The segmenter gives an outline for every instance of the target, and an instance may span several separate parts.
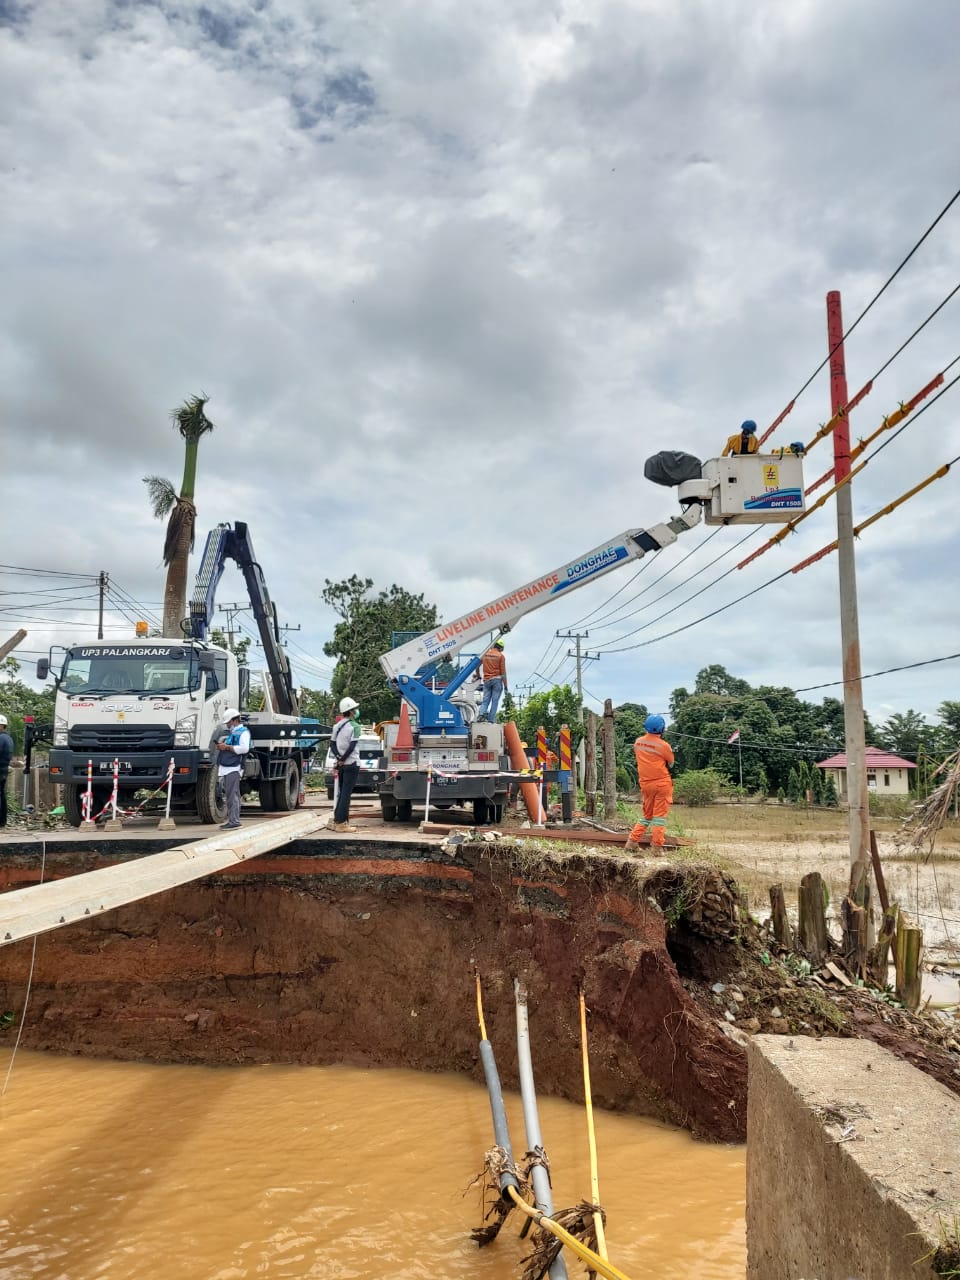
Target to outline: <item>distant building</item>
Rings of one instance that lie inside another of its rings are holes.
[[[915,763],[875,747],[866,747],[867,784],[869,792],[881,795],[907,795],[909,791],[909,771],[916,768]],[[846,785],[847,758],[845,753],[839,753],[816,765],[833,777],[838,797],[842,801],[847,800]]]

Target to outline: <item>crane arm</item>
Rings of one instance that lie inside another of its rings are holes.
[[[525,615],[596,580],[626,562],[660,550],[676,541],[679,535],[696,526],[702,515],[701,502],[695,501],[672,519],[645,529],[628,530],[561,567],[514,590],[381,656],[380,662],[388,678],[395,681],[402,675],[412,676],[421,667],[440,658],[452,658],[465,646],[494,631],[506,632]]]

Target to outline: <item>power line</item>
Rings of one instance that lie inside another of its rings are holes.
[[[845,331],[836,344],[829,349],[827,355],[791,399],[786,407],[764,435],[764,440],[790,411],[795,403],[829,362],[833,355],[856,328],[922,245],[960,196],[959,188],[919,239],[849,327]]]
[[[861,681],[892,673],[896,673],[952,660],[960,659],[960,652],[940,657],[897,666],[862,675],[857,679]],[[798,688],[791,690],[795,694],[843,685],[846,681],[842,679],[815,685]]]
[[[0,564],[0,570],[15,574],[22,574],[36,576],[51,576],[63,578],[81,578],[96,582],[98,576],[94,574],[86,574],[57,570],[41,569],[15,565]]]

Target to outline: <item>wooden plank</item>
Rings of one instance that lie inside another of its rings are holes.
[[[94,916],[212,874],[302,838],[326,825],[329,815],[315,812],[288,816],[194,842],[137,859],[0,894],[0,947]]]

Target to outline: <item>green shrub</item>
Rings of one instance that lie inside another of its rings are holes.
[[[896,796],[880,796],[873,792],[869,792],[869,807],[871,814],[882,817],[904,818],[912,813],[915,802],[914,797],[908,795]]]
[[[687,771],[677,777],[674,783],[674,801],[679,804],[685,804],[692,807],[701,807],[713,803],[718,797],[721,791],[722,778],[715,769],[709,769]]]

